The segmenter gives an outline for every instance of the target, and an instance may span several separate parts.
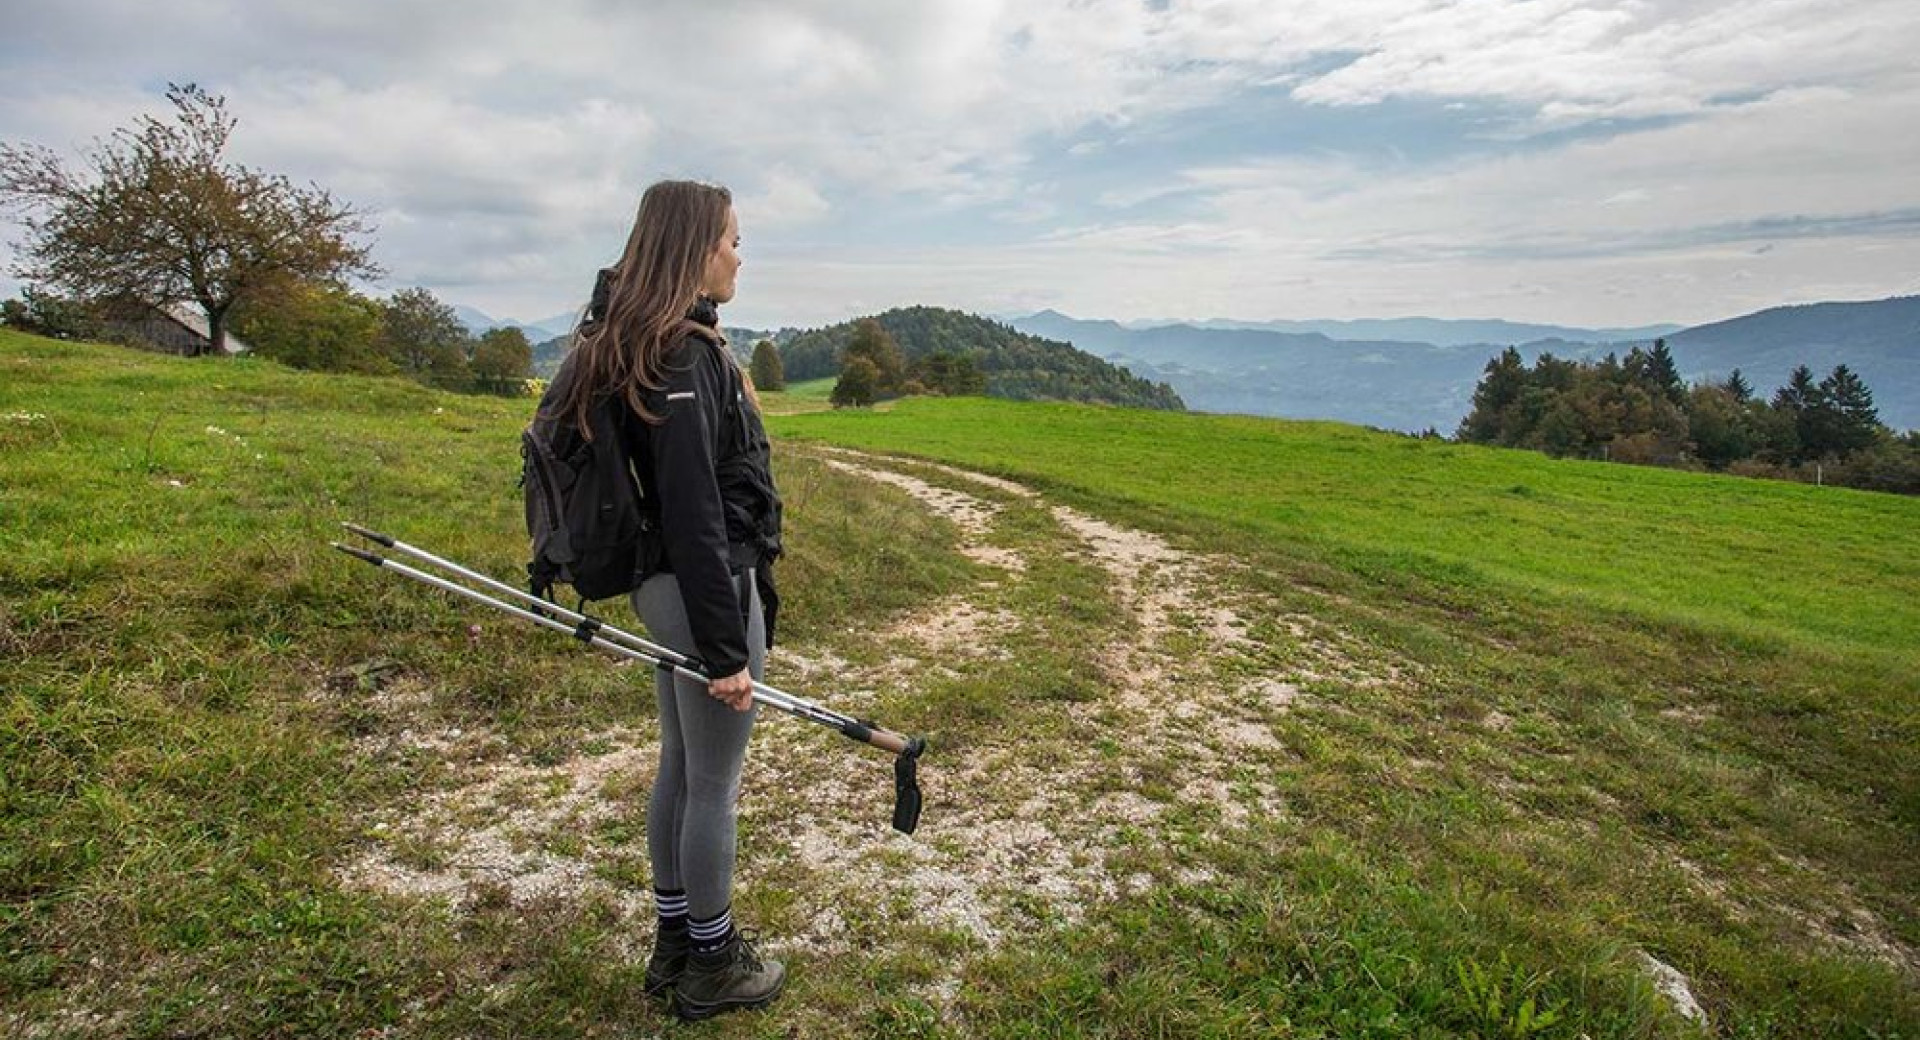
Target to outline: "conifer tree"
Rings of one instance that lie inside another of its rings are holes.
[[[1783,420],[1775,425],[1775,441],[1770,446],[1776,455],[1796,463],[1818,456],[1818,410],[1823,402],[1823,395],[1808,366],[1801,364],[1791,372],[1787,383],[1777,390],[1770,407]],[[1792,445],[1785,444],[1779,438],[1785,431],[1792,431]]]
[[[1643,350],[1637,347],[1630,350],[1623,364],[1627,377],[1650,393],[1659,396],[1676,405],[1682,404],[1686,399],[1686,388],[1680,377],[1674,360],[1663,339],[1656,339],[1651,349]]]
[[[1880,425],[1871,392],[1864,382],[1845,365],[1841,363],[1818,386],[1820,401],[1814,424],[1817,454],[1831,454],[1843,457],[1872,445]]]
[[[771,340],[764,338],[755,343],[750,364],[750,375],[755,386],[759,389],[771,391],[785,390],[786,384],[782,363],[778,349]]]
[[[1775,408],[1798,415],[1815,404],[1820,394],[1809,367],[1803,364],[1798,366],[1791,372],[1787,383],[1777,390],[1772,403]]]
[[[1744,403],[1752,397],[1752,388],[1739,369],[1734,368],[1723,385],[1734,398],[1738,402]]]
[[[986,378],[972,354],[935,351],[911,365],[911,376],[933,392],[949,396],[980,395],[986,393]]]
[[[1487,363],[1482,379],[1474,392],[1472,409],[1456,434],[1459,439],[1475,443],[1496,444],[1511,444],[1517,423],[1516,408],[1529,384],[1528,374],[1517,349],[1509,346],[1502,354]]]

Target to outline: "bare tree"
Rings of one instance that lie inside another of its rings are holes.
[[[59,288],[86,301],[133,300],[152,305],[188,300],[205,311],[213,350],[224,350],[227,314],[236,304],[288,278],[340,284],[349,276],[378,274],[367,249],[353,239],[371,232],[362,212],[337,201],[318,185],[296,186],[288,178],[230,163],[222,156],[237,120],[226,112],[224,99],[191,84],[171,85],[165,95],[175,111],[170,121],[143,115],[133,128],[120,128],[85,155],[84,169],[70,171],[53,151],[37,145],[0,144],[0,203],[17,212],[29,235],[16,275]]]

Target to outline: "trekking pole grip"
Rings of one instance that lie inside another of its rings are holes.
[[[897,755],[905,753],[912,742],[912,738],[883,729],[875,727],[870,730],[868,742],[876,747]]]
[[[836,726],[842,734],[853,740],[882,749],[897,755],[908,755],[916,758],[925,748],[924,738],[912,737],[893,732],[865,719],[848,719],[843,716]]]

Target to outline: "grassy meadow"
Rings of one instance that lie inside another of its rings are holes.
[[[776,410],[783,414],[794,414],[830,410],[831,406],[830,398],[835,379],[830,377],[789,384],[783,391],[766,393],[763,403],[770,413]]]
[[[1579,603],[1614,614],[1723,634],[1750,646],[1861,660],[1899,678],[1920,669],[1920,506],[1913,499],[1593,462],[1545,460],[1536,453],[1427,441],[1336,424],[961,400],[916,399],[887,412],[850,411],[774,423],[780,432],[877,450],[910,453],[1038,482],[1089,503],[1239,532],[1255,543],[1387,581],[1422,581],[1438,587],[1493,590]]]
[[[1320,424],[975,400],[912,400],[875,412],[828,412],[821,386],[764,395],[789,517],[780,652],[808,691],[930,738],[927,820],[918,839],[859,837],[845,854],[909,877],[923,854],[968,859],[945,821],[1007,819],[1070,835],[1119,792],[1153,810],[1090,836],[1059,869],[1142,879],[1079,905],[1021,885],[1028,861],[977,889],[1008,900],[993,932],[956,928],[900,887],[848,894],[786,839],[838,821],[810,793],[884,776],[885,763],[805,724],[772,718],[755,739],[778,779],[742,805],[743,916],[775,938],[833,922],[846,941],[788,950],[792,989],[771,1011],[682,1028],[639,992],[650,923],[631,908],[645,889],[644,780],[612,768],[583,794],[593,810],[526,839],[583,877],[546,894],[478,881],[454,897],[409,897],[350,881],[368,848],[430,874],[467,849],[405,828],[477,777],[528,777],[500,805],[557,797],[548,767],[609,760],[654,714],[646,676],[332,553],[338,520],[353,519],[508,579],[523,565],[517,438],[530,402],[446,395],[394,380],[321,377],[249,360],[177,359],[0,332],[0,1031],[26,1036],[1752,1037],[1920,1037],[1920,502],[1866,493],[1542,458]],[[1224,643],[1176,609],[1165,676],[1213,715],[1148,724],[1115,703],[1125,679],[1089,651],[1140,636],[1129,602],[1061,522],[1055,504],[1154,534],[1214,567],[1205,593],[1239,610],[1249,634]],[[961,551],[967,533],[900,492],[835,465],[834,446],[892,457],[895,471],[992,499],[989,543],[1028,562],[1004,575]],[[1005,624],[971,654],[906,632],[931,603],[956,603]],[[1690,1024],[1655,989],[1642,953],[1684,971],[1709,1020]],[[1179,798],[1186,775],[1205,768],[1254,813]],[[1017,479],[1042,499],[980,491],[930,462]],[[1278,676],[1299,694],[1289,706],[1219,707]],[[1228,720],[1262,735],[1244,746],[1215,742]]]

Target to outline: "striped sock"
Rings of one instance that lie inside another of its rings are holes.
[[[734,928],[730,906],[713,919],[690,918],[690,936],[695,956],[713,954],[724,948],[734,935]]]
[[[656,888],[654,892],[660,930],[664,932],[686,930],[689,924],[689,906],[685,890],[664,890]]]

